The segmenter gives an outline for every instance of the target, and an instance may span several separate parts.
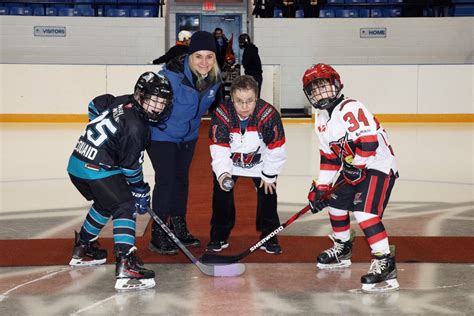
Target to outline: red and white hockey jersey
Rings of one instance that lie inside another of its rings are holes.
[[[259,177],[267,182],[274,183],[281,171],[286,160],[285,135],[281,119],[277,110],[271,105],[259,99],[253,113],[248,119],[248,124],[243,134],[241,130],[241,122],[230,99],[226,104],[221,104],[212,114],[209,134],[210,142],[210,149],[212,160],[212,169],[218,178],[224,173],[240,176],[253,177]]]
[[[320,153],[321,157],[318,184],[328,184],[332,182],[335,175],[342,165],[342,159],[348,156],[354,156],[352,164],[358,168],[375,169],[387,174],[392,170],[393,174],[397,172],[397,166],[393,151],[388,141],[387,133],[376,119],[366,108],[362,103],[351,99],[345,99],[334,107],[330,117],[328,110],[318,111],[315,127],[320,143]]]

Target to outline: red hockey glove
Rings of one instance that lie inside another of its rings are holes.
[[[328,185],[317,185],[315,181],[313,181],[308,195],[308,200],[310,208],[312,213],[317,213],[324,209],[329,204],[327,199],[322,199],[330,188],[330,186]]]

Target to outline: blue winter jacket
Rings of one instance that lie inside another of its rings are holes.
[[[173,107],[171,115],[164,125],[160,128],[152,127],[151,139],[154,141],[165,141],[178,143],[194,140],[198,138],[198,132],[202,116],[204,115],[214,101],[221,83],[220,78],[204,91],[200,92],[195,89],[190,68],[188,62],[188,54],[185,57],[169,62],[159,73],[167,77],[171,84],[173,89]]]

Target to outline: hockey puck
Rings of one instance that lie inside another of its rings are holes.
[[[232,189],[234,186],[234,180],[231,178],[225,178],[222,183],[223,188],[228,191],[232,190]]]

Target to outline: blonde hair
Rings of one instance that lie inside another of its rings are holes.
[[[198,84],[202,81],[207,79],[213,82],[217,81],[220,76],[220,69],[218,65],[217,60],[216,53],[212,52],[214,56],[214,64],[210,71],[209,72],[207,77],[203,78],[201,74],[195,69],[193,67],[190,61],[189,64],[190,69],[195,76],[196,74],[197,80],[197,84]],[[193,56],[196,53],[192,53],[189,57]]]

